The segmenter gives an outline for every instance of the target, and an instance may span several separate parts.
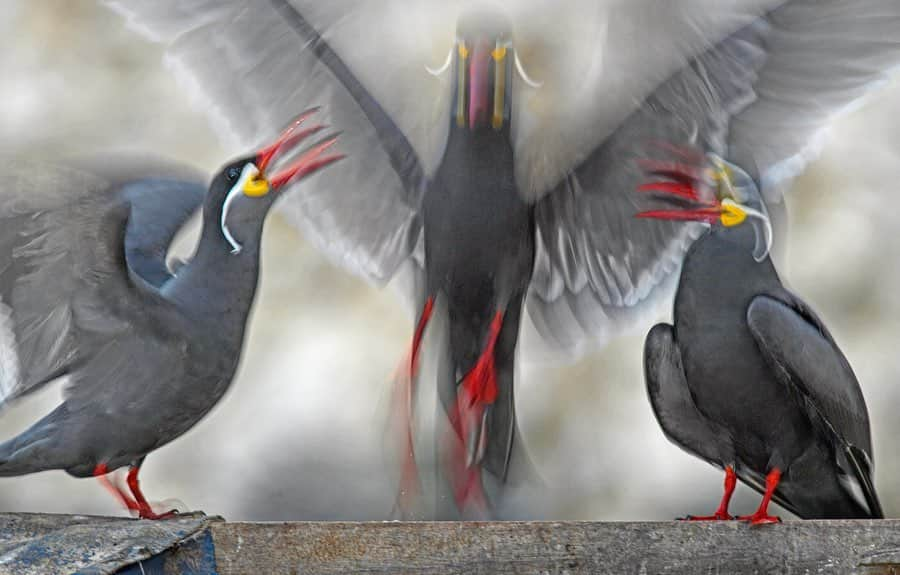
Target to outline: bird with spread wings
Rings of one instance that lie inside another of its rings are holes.
[[[633,192],[644,180],[643,160],[677,163],[689,154],[712,152],[740,166],[756,180],[776,220],[786,183],[805,166],[826,124],[888,77],[900,62],[900,5],[894,0],[732,0],[508,2],[482,7],[458,1],[158,0],[110,0],[136,30],[165,45],[172,70],[203,102],[213,125],[229,143],[247,146],[271,137],[306,101],[320,103],[325,121],[341,130],[349,159],[342,168],[315,177],[281,209],[330,257],[379,286],[402,274],[412,273],[417,321],[406,380],[414,382],[421,342],[430,328],[441,330],[437,388],[453,436],[440,466],[463,516],[485,516],[491,508],[482,483],[486,474],[504,482],[529,465],[517,446],[513,391],[515,358],[522,317],[528,317],[548,346],[574,354],[639,322],[654,303],[670,295],[683,254],[700,231],[696,226],[632,218],[649,200]],[[405,466],[404,492],[415,491],[415,465]],[[409,402],[416,386],[400,393]],[[414,462],[412,433],[407,447]]]

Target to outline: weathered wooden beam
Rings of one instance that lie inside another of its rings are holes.
[[[135,565],[138,573],[147,571],[140,571],[143,562],[169,563],[174,566],[184,557],[179,552],[182,548],[197,547],[209,534],[206,527],[216,520],[200,514],[186,514],[175,519],[164,521],[141,521],[124,518],[66,515],[19,513],[0,513],[0,575],[51,575],[75,573],[82,575],[101,575],[127,572],[122,570],[124,566]],[[196,571],[197,575],[206,575],[213,572]],[[173,569],[163,573],[182,573]]]
[[[634,523],[566,522],[362,522],[230,523],[196,514],[159,522],[114,518],[33,514],[0,514],[0,575],[54,575],[58,573],[150,575],[251,575],[359,573],[480,574],[672,574],[811,573],[823,574],[900,575],[900,520],[868,521],[794,521],[754,528],[740,522],[706,523],[658,522]]]
[[[676,574],[807,573],[836,574],[859,573],[865,575],[900,574],[900,520],[877,521],[789,521],[782,524],[756,527],[737,522],[708,523],[666,522],[622,523],[575,522],[499,522],[477,523],[435,522],[336,523],[324,522],[274,523],[218,523],[211,526],[219,575],[268,574],[410,573],[429,574]]]

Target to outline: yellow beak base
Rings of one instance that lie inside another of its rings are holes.
[[[257,176],[247,180],[243,187],[243,192],[245,196],[252,197],[262,197],[269,193],[270,189],[268,181],[264,178]]]
[[[747,216],[746,212],[737,204],[727,200],[722,203],[721,208],[722,210],[720,218],[723,226],[728,227],[736,226],[742,223],[746,220]]]

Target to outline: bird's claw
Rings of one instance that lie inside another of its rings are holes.
[[[162,520],[177,518],[181,513],[175,508],[163,513],[157,513],[152,510],[152,508],[147,508],[138,510],[138,519],[157,520]]]
[[[687,515],[683,517],[676,518],[677,521],[728,521],[735,520],[735,517],[727,513],[717,511],[717,512],[709,516],[699,516]]]
[[[755,513],[752,515],[738,517],[738,520],[748,522],[751,527],[764,525],[781,523],[782,521],[780,517],[766,514]]]

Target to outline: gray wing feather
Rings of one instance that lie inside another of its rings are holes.
[[[636,213],[652,207],[652,198],[635,190],[648,179],[638,160],[649,159],[686,163],[683,154],[697,156],[697,169],[705,168],[704,151],[725,152],[729,116],[752,100],[752,84],[765,55],[758,45],[768,26],[760,20],[728,38],[668,80],[589,157],[536,206],[538,252],[529,303],[531,318],[545,339],[559,348],[575,348],[580,342],[610,334],[635,315],[630,309],[647,300],[657,287],[679,269],[681,257],[702,228],[682,223],[634,218]],[[654,145],[659,142],[680,146],[682,151]]]
[[[206,175],[192,168],[160,158],[119,154],[104,154],[67,159],[66,165],[102,179],[110,191],[120,195],[131,207],[124,241],[126,260],[131,271],[154,287],[159,287],[172,276],[166,261],[166,254],[175,236],[185,225],[190,216],[200,208],[206,195]]]
[[[766,296],[758,296],[750,304],[747,314],[749,328],[765,357],[788,384],[795,387],[806,400],[815,418],[821,418],[833,432],[837,443],[854,445],[871,457],[872,451],[868,411],[858,382],[848,362],[824,327],[807,308],[796,306],[797,297],[784,301]]]
[[[173,239],[193,213],[201,206],[207,189],[198,183],[158,178],[136,180],[125,185],[121,191],[124,198],[132,206],[124,240],[125,257],[131,271],[157,289],[172,277],[166,262],[166,255]]]
[[[688,452],[715,465],[720,466],[733,463],[734,455],[726,432],[702,416],[694,404],[687,384],[680,353],[675,340],[672,326],[665,324],[657,324],[649,332],[645,342],[644,357],[645,378],[649,398],[656,418],[668,438]]]
[[[141,296],[152,299],[156,294],[149,282],[136,284],[126,258],[125,247],[126,237],[132,237],[132,248],[138,252],[158,254],[141,262],[154,270],[164,263],[164,252],[158,253],[154,247],[174,234],[190,213],[176,202],[178,222],[142,229],[129,221],[132,207],[122,188],[92,174],[70,168],[18,161],[6,174],[0,209],[0,320],[0,402],[5,402],[33,391],[50,380],[68,374],[89,362],[93,353],[110,341],[128,336],[133,318],[127,312],[129,304]]]
[[[108,4],[126,15],[132,27],[168,47],[168,62],[201,102],[226,140],[246,147],[270,138],[308,102],[321,104],[327,123],[343,131],[341,147],[354,161],[320,178],[284,203],[283,210],[334,260],[379,284],[390,278],[420,238],[417,214],[419,189],[404,183],[403,157],[385,152],[379,133],[381,123],[361,109],[357,86],[381,106],[417,154],[424,173],[430,173],[440,159],[446,140],[450,91],[448,78],[432,79],[423,68],[442,63],[452,45],[457,15],[471,3],[458,0],[330,0],[269,0],[250,3],[239,0],[108,0]],[[779,0],[688,0],[663,6],[655,0],[636,0],[626,3],[575,0],[547,3],[501,1],[515,26],[517,50],[545,85],[537,92],[515,81],[515,144],[520,190],[530,202],[543,195],[595,144],[609,134],[660,81],[712,42],[752,20]],[[318,52],[322,44],[308,33],[314,29],[335,52],[324,57]],[[655,38],[642,50],[634,50],[636,34]],[[614,20],[628,22],[606,35],[598,31]],[[337,72],[333,62],[338,54],[348,73]]]
[[[779,202],[788,178],[801,169],[815,148],[816,138],[828,121],[860,100],[900,65],[900,4],[893,0],[868,0],[851,4],[837,0],[789,0],[692,61],[649,96],[640,110],[633,114],[538,206],[538,266],[529,307],[535,324],[546,339],[560,347],[570,347],[588,339],[599,340],[641,317],[636,305],[652,295],[663,296],[669,293],[665,280],[675,269],[691,239],[689,229],[619,221],[640,207],[633,191],[640,179],[632,159],[641,152],[641,140],[654,133],[679,143],[722,154],[758,178],[767,201]]]
[[[242,1],[141,2],[122,0],[110,4],[127,15],[133,26],[168,46],[168,61],[213,113],[213,125],[226,133],[226,139],[245,148],[271,140],[286,123],[311,104],[323,105],[316,119],[342,132],[341,151],[354,159],[326,176],[312,175],[302,191],[280,203],[279,209],[339,264],[378,284],[388,281],[414,249],[421,228],[417,216],[424,172],[408,135],[418,136],[420,150],[429,148],[421,136],[431,125],[413,112],[440,99],[426,96],[440,84],[424,72],[425,59],[417,63],[418,90],[399,77],[413,67],[411,61],[404,69],[383,65],[376,71],[356,68],[338,58],[325,41],[353,42],[366,36],[363,17],[377,15],[377,5],[357,11],[345,2],[288,2],[284,0],[259,1],[249,5]],[[396,98],[375,98],[364,89],[353,74],[363,72],[385,75],[381,87],[398,81],[388,93]],[[403,47],[393,38],[375,38],[365,53],[383,53],[387,65]],[[386,112],[378,102],[388,102],[391,106]],[[391,116],[401,118],[397,127]]]
[[[856,2],[833,0],[792,0],[771,13],[767,18],[771,28],[764,45],[768,57],[755,85],[756,100],[733,119],[729,139],[729,159],[749,170],[757,169],[763,191],[769,201],[779,200],[789,178],[799,173],[818,149],[822,133],[832,119],[859,103],[861,98],[886,81],[900,67],[900,4],[894,0],[863,0]]]
[[[93,295],[80,291],[88,285],[95,291],[105,280],[105,269],[84,265],[93,260],[104,261],[110,256],[97,236],[103,216],[109,212],[95,198],[108,198],[108,187],[103,181],[84,173],[62,169],[57,170],[34,164],[19,164],[5,178],[0,216],[0,296],[6,312],[4,347],[7,360],[2,383],[2,395],[7,399],[18,396],[63,373],[76,357],[75,332],[76,315],[95,326],[102,321],[108,321],[107,330],[118,331],[112,320],[103,320],[90,303]]]

